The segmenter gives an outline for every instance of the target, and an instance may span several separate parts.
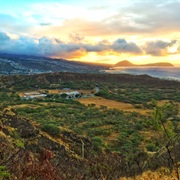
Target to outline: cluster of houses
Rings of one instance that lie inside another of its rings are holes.
[[[97,84],[95,88],[94,87],[94,92],[89,94],[83,94],[82,92],[76,91],[71,91],[71,89],[70,88],[66,88],[62,89],[65,90],[59,94],[62,97],[66,99],[71,99],[82,98],[93,97],[94,95],[95,94],[99,92],[99,88]],[[43,98],[47,96],[47,94],[45,93],[41,93],[36,91],[34,92],[28,92],[23,94],[25,95],[21,98],[28,100],[40,98]]]

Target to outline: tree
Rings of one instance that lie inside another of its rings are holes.
[[[9,177],[10,175],[8,171],[7,171],[5,166],[0,166],[0,177],[5,178]]]
[[[179,134],[174,131],[174,129],[173,125],[170,120],[174,116],[178,114],[177,106],[175,105],[171,102],[172,103],[167,103],[162,106],[158,106],[155,108],[154,117],[155,122],[157,127],[158,128],[160,129],[163,135],[164,145],[165,148],[168,156],[168,163],[170,170],[175,169],[177,176],[178,180],[180,179],[180,176],[178,160],[175,158],[177,157],[176,152],[177,154],[176,150],[174,151],[172,151],[172,149],[176,149],[176,146],[179,142]]]

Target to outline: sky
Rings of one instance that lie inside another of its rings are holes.
[[[0,0],[0,53],[6,53],[42,56],[72,60],[90,62],[113,64],[123,60],[127,60],[137,64],[142,64],[160,62],[169,62],[175,65],[180,65],[180,17],[179,13],[180,9],[180,0]]]

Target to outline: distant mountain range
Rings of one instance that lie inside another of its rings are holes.
[[[138,65],[134,64],[127,60],[123,60],[125,61],[121,61],[114,65],[113,67],[117,67],[132,66],[152,66],[155,67],[153,66],[164,67],[173,67],[174,65],[170,63],[165,62],[153,63]]]
[[[63,59],[56,59],[44,57],[40,57],[27,55],[22,55],[6,54],[0,53],[0,75],[21,74],[37,74],[55,72],[68,72],[89,73],[99,73],[100,70],[104,70],[110,68],[106,65],[102,64],[83,63],[83,62],[70,61]]]

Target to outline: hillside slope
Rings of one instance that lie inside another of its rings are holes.
[[[44,179],[75,179],[73,180],[82,178],[87,179],[101,179],[111,177],[119,179],[121,177],[133,177],[145,171],[149,170],[153,171],[164,166],[163,170],[158,171],[158,177],[166,175],[167,177],[176,178],[176,174],[177,170],[173,168],[173,175],[167,167],[172,166],[173,162],[176,166],[179,161],[171,162],[169,159],[169,155],[165,148],[155,154],[148,156],[146,153],[140,152],[134,156],[132,161],[127,164],[126,156],[122,154],[110,153],[100,154],[95,157],[91,155],[91,141],[86,138],[67,131],[61,131],[59,135],[55,138],[40,130],[40,129],[36,123],[21,117],[15,113],[13,109],[3,109],[0,114],[0,166],[5,167],[4,171],[0,171],[0,177],[10,176],[13,179],[25,179],[29,178]],[[176,155],[176,159],[180,161],[180,153],[177,152],[180,147],[179,140],[176,140],[176,144],[171,144],[173,148],[170,149],[174,161],[174,154]],[[85,146],[85,153],[88,155],[84,160],[81,156],[82,140]],[[154,177],[153,172],[150,177]]]
[[[53,137],[42,131],[38,125],[29,119],[23,118],[17,115],[13,109],[4,109],[0,114],[0,153],[1,157],[0,162],[0,166],[5,166],[10,172],[14,178],[23,179],[23,176],[29,176],[34,177],[38,176],[38,167],[41,174],[40,176],[43,177],[45,176],[43,168],[50,172],[49,177],[51,180],[52,176],[59,176],[57,172],[55,164],[58,162],[61,162],[61,168],[67,168],[67,161],[71,162],[74,167],[82,161],[81,154],[81,141],[83,140],[86,148],[85,152],[91,148],[91,141],[83,136],[79,136],[69,131],[63,130],[57,137]],[[39,166],[33,169],[31,169],[32,165]],[[29,168],[32,174],[26,172]],[[39,167],[44,162],[42,169]],[[20,165],[21,160],[24,164]],[[30,162],[27,164],[25,163]]]
[[[162,80],[145,75],[138,76],[126,75],[90,74],[64,73],[48,73],[50,74],[30,75],[0,76],[0,177],[8,176],[12,179],[59,179],[63,180],[68,179],[118,179],[122,177],[135,177],[147,171],[149,172],[156,171],[160,168],[158,172],[158,176],[176,178],[179,171],[180,153],[178,150],[180,147],[179,138],[180,126],[178,106],[180,101],[180,82],[174,81]],[[139,111],[132,111],[124,110],[120,107],[122,103],[118,103],[119,108],[110,108],[103,103],[98,108],[94,102],[87,98],[88,104],[86,106],[77,101],[77,99],[65,99],[59,95],[60,91],[65,88],[73,90],[85,90],[82,92],[91,92],[93,88],[98,85],[100,90],[96,97],[97,101],[103,98],[109,103],[109,99],[130,104]],[[47,93],[47,96],[43,98],[26,100],[18,96],[27,92],[36,92]],[[147,109],[149,113],[138,113]],[[168,136],[163,128],[167,129]]]
[[[107,66],[99,64],[91,64],[73,61],[69,61],[64,59],[54,59],[45,57],[41,57],[24,55],[20,55],[2,54],[0,52],[0,74],[6,75],[13,74],[37,74],[51,72],[73,72],[86,73],[84,72],[93,73],[98,73],[100,69],[101,70],[107,69]]]
[[[52,84],[57,84],[61,82],[73,82],[75,83],[80,81],[89,82],[89,84],[93,82],[96,83],[111,83],[118,84],[116,83],[123,84],[130,84],[143,85],[147,85],[153,87],[153,86],[162,87],[175,87],[179,88],[180,86],[180,82],[171,80],[166,80],[150,77],[152,76],[144,75],[139,75],[119,74],[90,74],[84,73],[86,74],[76,73],[69,73],[71,72],[64,73],[58,72],[60,73],[51,73],[35,75],[22,75],[4,76],[0,76],[0,86],[5,87],[5,86],[9,87],[14,86],[20,87],[21,85],[24,87],[31,84],[34,86],[37,85],[41,86],[45,85],[44,86]]]

